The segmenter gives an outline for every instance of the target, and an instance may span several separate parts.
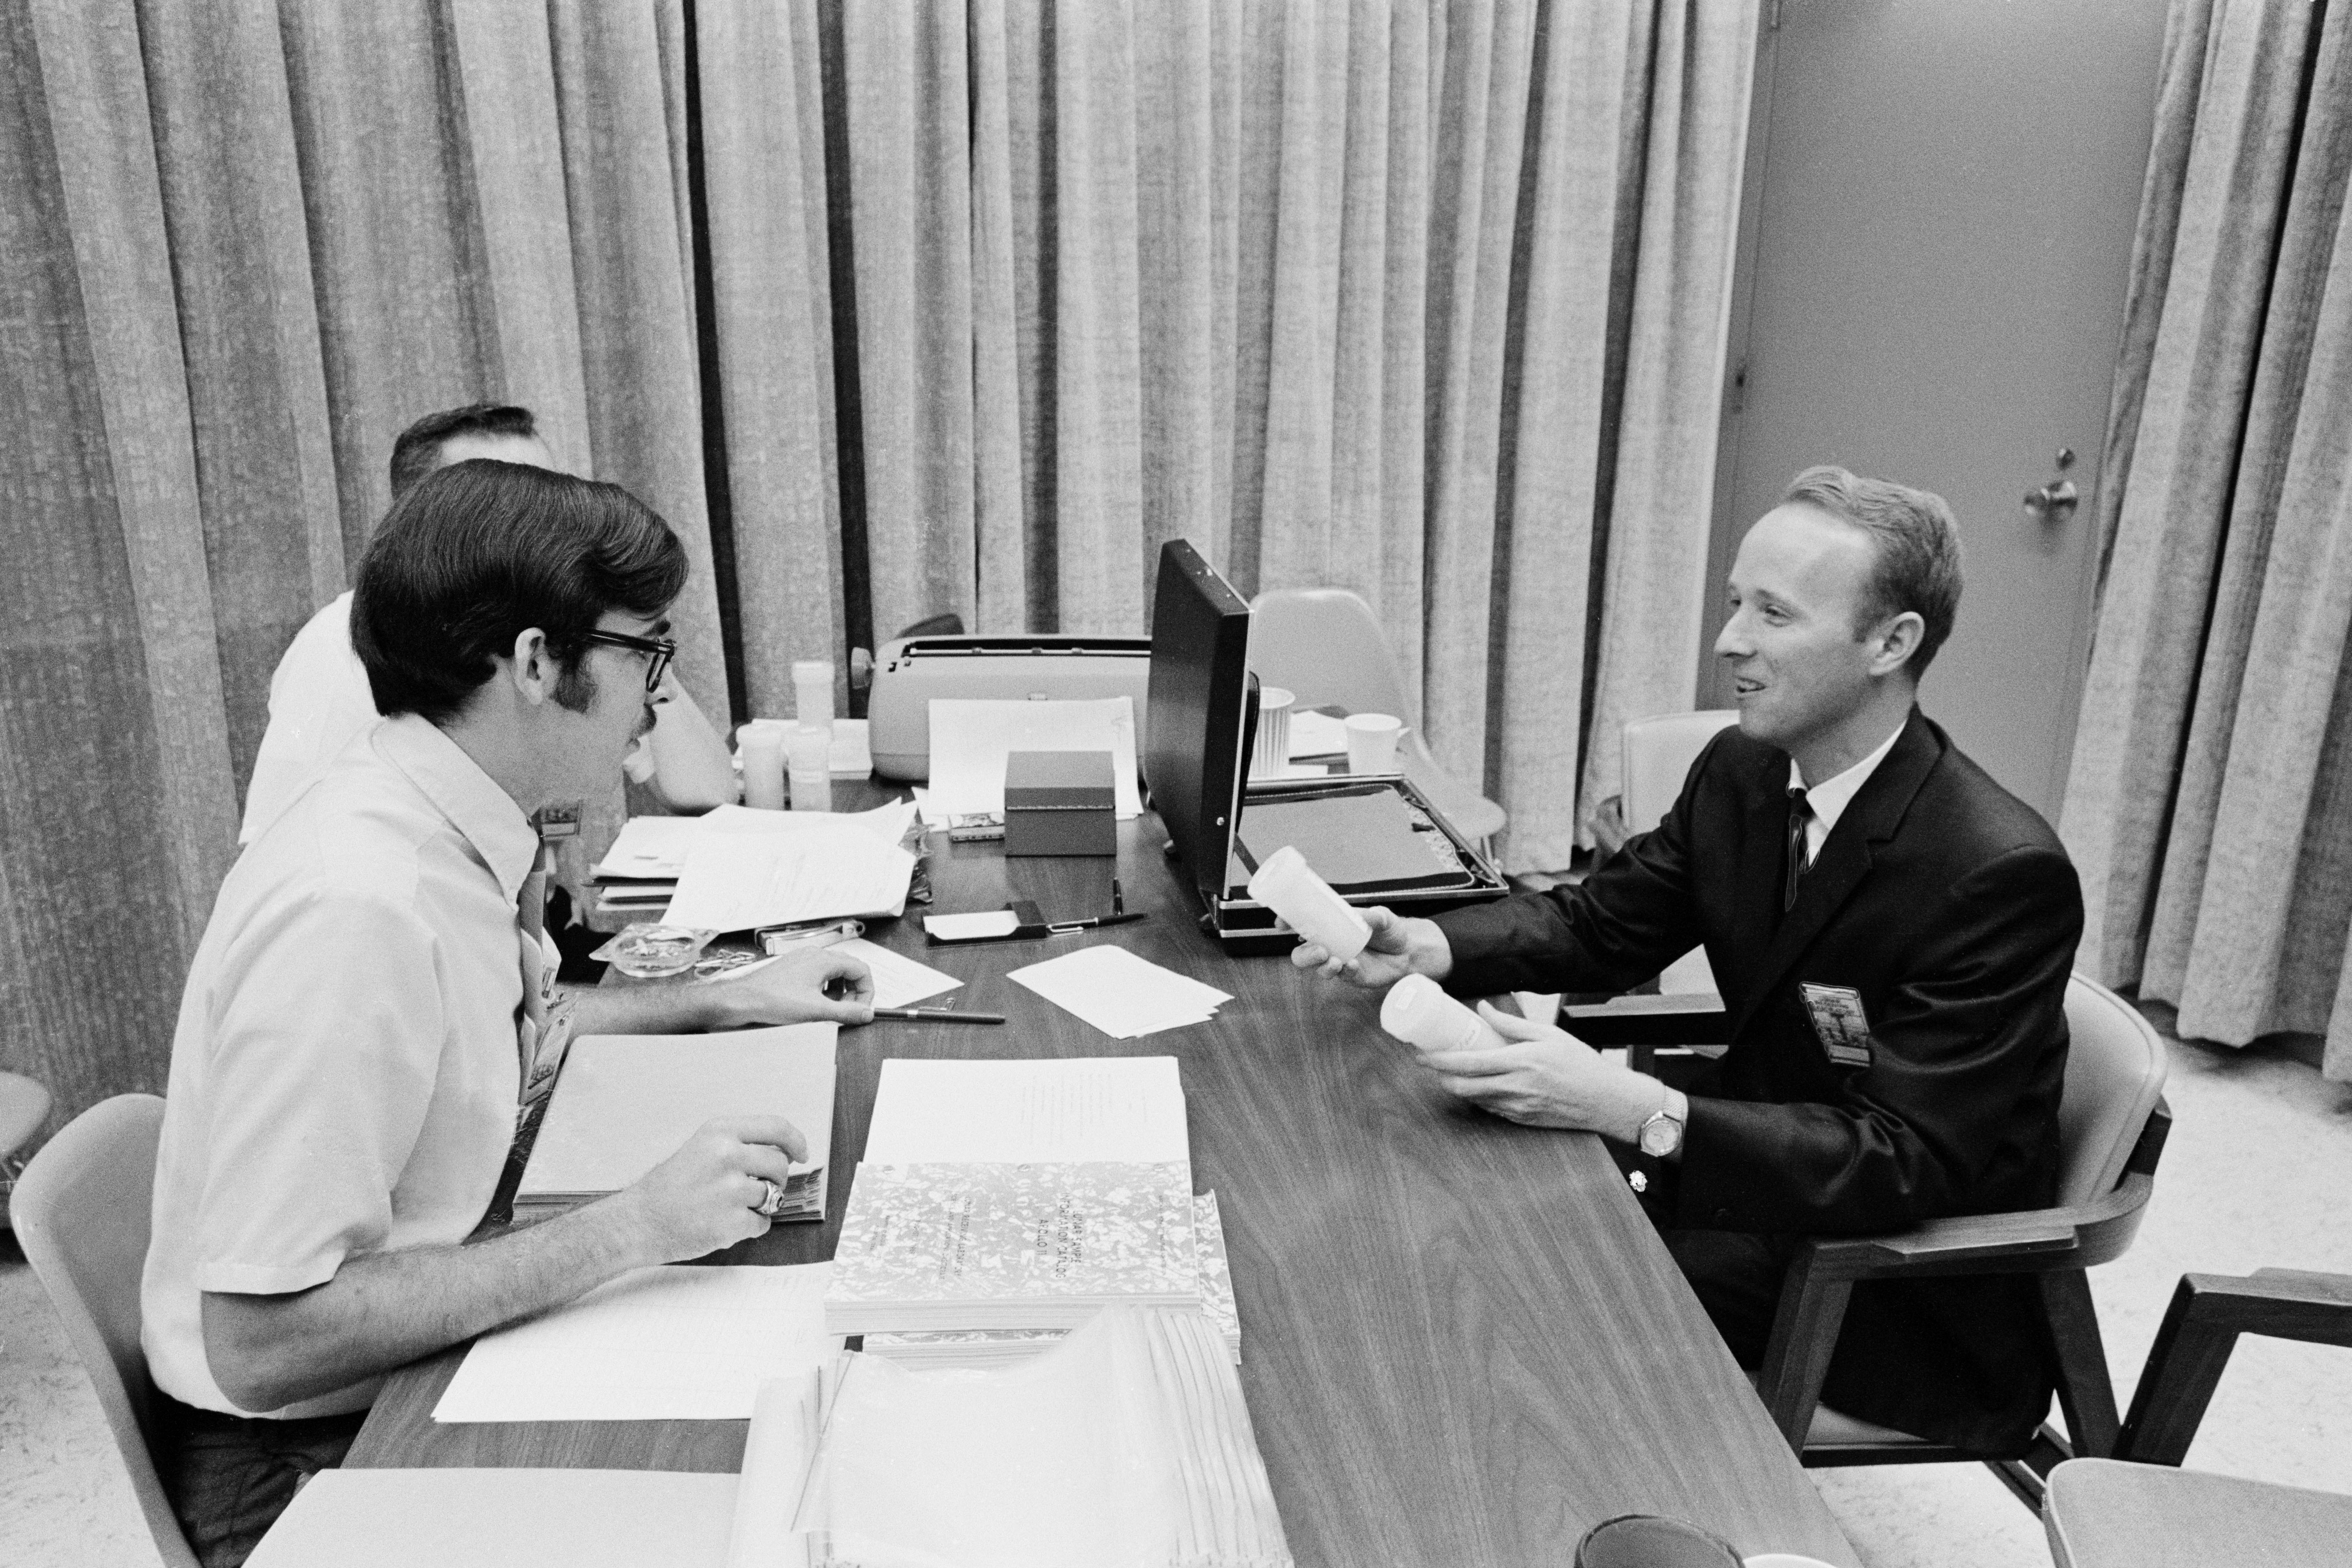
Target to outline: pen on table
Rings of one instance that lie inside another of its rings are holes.
[[[872,1017],[877,1020],[887,1019],[907,1021],[935,1022],[953,1022],[991,1025],[1002,1025],[1006,1022],[1005,1016],[947,1008],[877,1008],[872,1010]]]

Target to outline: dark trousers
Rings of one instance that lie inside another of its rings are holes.
[[[305,1481],[320,1470],[339,1467],[365,1418],[365,1412],[292,1420],[244,1418],[189,1406],[158,1391],[154,1395],[155,1458],[163,1487],[190,1544],[205,1568],[239,1568]]]

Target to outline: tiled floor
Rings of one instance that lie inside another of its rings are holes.
[[[2147,1219],[2131,1253],[2093,1275],[2120,1401],[2126,1402],[2168,1298],[2183,1271],[2241,1273],[2269,1265],[2352,1273],[2352,1086],[2326,1083],[2308,1066],[2264,1047],[2243,1053],[2177,1045],[2168,1097],[2177,1119]],[[91,1394],[41,1291],[9,1238],[0,1238],[0,1560],[13,1568],[147,1568],[158,1562]],[[2193,1467],[2352,1493],[2352,1352],[2243,1341],[2188,1459]],[[2038,1522],[1979,1467],[1897,1467],[1815,1473],[1823,1493],[1871,1568],[2039,1568],[2050,1562]]]

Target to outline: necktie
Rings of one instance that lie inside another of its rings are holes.
[[[1812,816],[1804,788],[1798,786],[1788,790],[1789,811],[1784,894],[1784,913],[1794,907],[1802,876],[1809,868],[1811,858],[1808,847],[1808,826]]]

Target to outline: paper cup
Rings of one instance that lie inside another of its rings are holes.
[[[1350,714],[1344,721],[1348,746],[1349,772],[1354,775],[1396,773],[1396,750],[1403,727],[1395,716],[1375,713]]]
[[[1283,688],[1261,687],[1255,744],[1250,773],[1252,777],[1271,778],[1283,776],[1288,766],[1289,713],[1295,700],[1294,693]]]
[[[744,805],[759,809],[780,810],[784,807],[784,747],[786,730],[782,724],[770,721],[756,721],[743,724],[738,733],[742,763]]]
[[[1578,1543],[1573,1561],[1576,1568],[1743,1568],[1734,1548],[1715,1535],[1685,1521],[1662,1516],[1625,1515],[1596,1524]]]

